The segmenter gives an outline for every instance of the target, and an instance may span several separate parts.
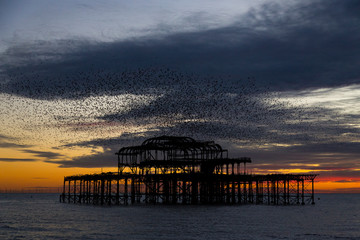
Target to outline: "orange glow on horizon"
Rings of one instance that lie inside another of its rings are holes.
[[[360,193],[360,180],[354,181],[346,181],[342,182],[332,181],[322,181],[320,180],[315,182],[315,192],[318,193]]]
[[[14,162],[10,163],[6,162],[1,162],[0,165],[1,170],[0,177],[0,192],[9,191],[26,191],[37,188],[44,188],[44,192],[47,188],[61,188],[63,183],[64,176],[82,174],[88,174],[105,172],[114,171],[118,170],[115,168],[60,168],[55,164],[41,162],[37,161],[38,162]]]
[[[0,192],[9,191],[31,191],[31,189],[42,188],[45,192],[47,188],[57,188],[61,191],[64,176],[83,174],[91,174],[105,172],[116,172],[118,168],[59,168],[57,164],[46,163],[39,161],[34,162],[0,162],[1,173],[0,176]],[[348,177],[344,178],[338,177],[324,177],[320,175],[315,180],[315,193],[360,193],[360,177],[354,178]],[[296,173],[303,174],[300,171]],[[257,173],[261,175],[265,173]]]

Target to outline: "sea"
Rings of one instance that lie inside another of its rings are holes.
[[[192,205],[141,205],[119,206],[101,206],[72,204],[59,202],[59,194],[26,194],[4,193],[0,196],[0,239],[151,239],[184,239],[189,240],[208,239],[348,239],[360,239],[360,194],[316,194],[316,204],[301,206],[236,205]]]

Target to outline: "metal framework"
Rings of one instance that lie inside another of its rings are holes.
[[[116,154],[118,158],[118,172],[70,176],[64,177],[63,192],[60,196],[60,202],[93,204],[100,205],[125,205],[138,203],[191,204],[257,204],[284,205],[314,203],[314,180],[317,175],[313,174],[280,174],[258,175],[248,174],[246,170],[246,163],[251,163],[251,159],[246,157],[238,158],[228,158],[228,151],[211,141],[201,142],[188,137],[161,136],[144,141],[141,145],[121,148]]]

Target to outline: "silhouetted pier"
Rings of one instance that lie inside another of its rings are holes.
[[[118,172],[112,172],[97,174],[78,175],[64,177],[63,192],[60,197],[61,202],[103,205],[122,205],[146,203],[151,204],[161,203],[166,204],[257,204],[284,205],[314,203],[314,184],[315,174],[276,174],[262,175],[246,174],[246,164],[251,162],[251,158],[228,158],[228,152],[219,145],[212,142],[200,142],[188,137],[180,137],[162,136],[144,141],[142,145],[122,148],[118,151]]]

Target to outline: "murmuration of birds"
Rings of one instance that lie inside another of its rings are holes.
[[[74,144],[71,139],[77,138],[78,143],[88,141],[95,145],[113,144],[110,138],[118,139],[122,136],[135,137],[140,133],[144,138],[156,135],[171,135],[188,136],[198,139],[210,139],[244,143],[249,142],[288,142],[288,138],[283,135],[293,134],[292,141],[309,141],[310,137],[308,133],[318,128],[312,119],[317,110],[304,107],[279,98],[278,93],[270,91],[267,87],[257,85],[256,78],[250,77],[236,81],[217,76],[201,76],[194,74],[181,72],[161,67],[149,67],[115,72],[104,70],[81,71],[76,74],[55,76],[48,75],[38,72],[14,73],[8,76],[7,81],[0,86],[0,92],[6,94],[7,102],[2,105],[2,112],[11,112],[14,107],[31,105],[29,115],[32,120],[20,119],[29,131],[37,131],[55,127],[64,129],[61,133],[69,136],[68,141],[65,137],[60,145]],[[120,131],[119,135],[114,138],[113,131]]]

